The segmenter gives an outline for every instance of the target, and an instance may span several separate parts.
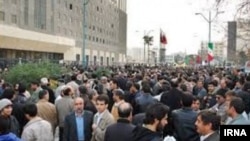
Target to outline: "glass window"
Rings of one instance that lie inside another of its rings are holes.
[[[70,11],[71,10],[73,9],[73,5],[71,3],[69,6]]]
[[[16,24],[17,22],[17,16],[16,15],[12,15],[11,18],[12,23]]]
[[[4,21],[5,19],[5,13],[2,11],[0,11],[0,21]]]

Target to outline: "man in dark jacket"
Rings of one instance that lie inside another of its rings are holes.
[[[130,141],[133,139],[132,132],[135,127],[135,126],[130,123],[131,122],[132,114],[132,108],[130,104],[128,103],[123,103],[119,105],[118,110],[119,120],[118,118],[117,123],[110,125],[107,129],[105,135],[104,141]]]
[[[75,99],[74,104],[74,112],[67,116],[66,115],[64,126],[64,136],[63,140],[66,141],[90,141],[92,136],[91,125],[92,127],[93,119],[93,113],[89,111],[85,111],[84,108],[84,100],[81,98],[79,97]]]
[[[174,137],[179,141],[198,141],[200,140],[199,135],[196,131],[195,123],[197,116],[197,112],[193,111],[191,107],[191,106],[193,102],[193,96],[190,94],[184,94],[182,97],[182,103],[183,107],[180,109],[174,110],[172,113],[172,119],[174,127]]]
[[[137,126],[133,131],[133,141],[163,141],[163,139],[161,133],[161,132],[166,124],[167,124],[167,120],[168,116],[169,108],[165,105],[161,103],[157,103],[150,105],[147,109],[145,114],[144,125],[142,126]]]

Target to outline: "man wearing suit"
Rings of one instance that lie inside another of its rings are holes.
[[[196,121],[195,124],[197,128],[197,132],[201,135],[200,140],[201,141],[220,141],[220,135],[218,133],[219,128],[221,119],[219,115],[216,115],[216,113],[208,110],[204,110],[206,111],[200,111],[202,112],[198,113],[198,116]]]
[[[64,136],[63,140],[66,141],[89,141],[91,140],[92,132],[91,128],[93,121],[93,113],[89,111],[84,110],[84,101],[82,98],[78,97],[74,100],[74,112],[66,116],[64,124]]]
[[[132,106],[128,103],[121,103],[118,107],[118,113],[119,119],[118,117],[117,123],[113,124],[108,127],[107,128],[105,135],[104,141],[130,141],[133,139],[132,132],[135,127],[135,126],[130,123],[132,118]]]
[[[112,124],[115,123],[114,117],[112,115],[108,110],[107,108],[108,108],[109,99],[108,96],[104,95],[99,95],[96,100],[97,112],[94,117],[94,122],[92,126],[93,132],[91,141],[104,141],[104,137],[107,127]]]

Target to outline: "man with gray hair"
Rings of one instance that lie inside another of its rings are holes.
[[[132,116],[132,106],[128,103],[124,102],[118,106],[118,113],[119,117],[117,121],[117,123],[113,124],[108,127],[107,128],[105,135],[104,141],[118,141],[116,140],[123,141],[128,141],[132,140],[132,131],[134,130],[135,126],[131,124]]]
[[[124,91],[120,89],[114,89],[113,92],[113,99],[115,103],[113,104],[112,108],[111,113],[113,116],[116,121],[119,117],[118,110],[119,105],[125,102],[124,99]]]

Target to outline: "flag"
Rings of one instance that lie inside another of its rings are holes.
[[[197,55],[196,58],[196,62],[197,64],[201,64],[202,63],[202,59],[200,55]]]
[[[167,40],[165,34],[161,29],[160,32],[160,43],[166,45],[167,44]]]

